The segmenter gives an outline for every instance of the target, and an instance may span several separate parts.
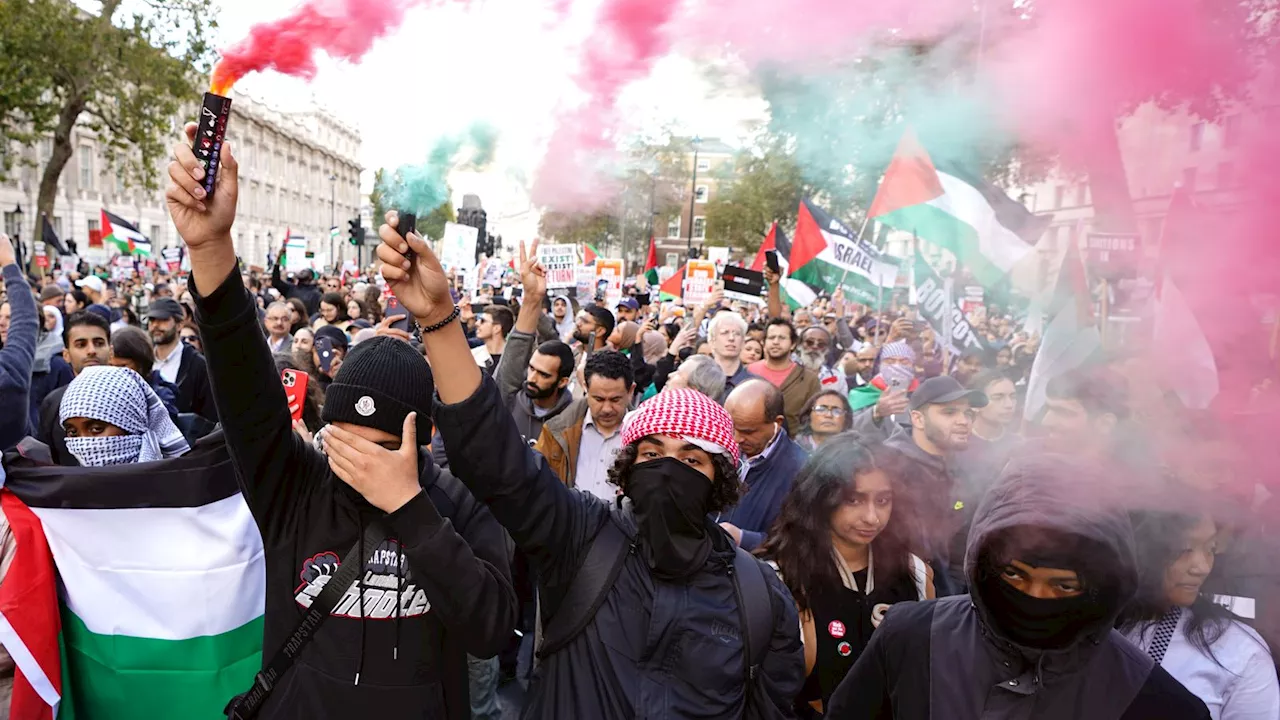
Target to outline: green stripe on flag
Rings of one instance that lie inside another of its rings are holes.
[[[978,235],[975,229],[939,207],[927,204],[903,208],[877,218],[881,222],[902,231],[917,233],[918,237],[953,253],[964,267],[970,270],[982,285],[989,287],[1000,281],[1006,273],[988,260],[979,249]]]
[[[225,633],[182,640],[164,640],[92,633],[80,619],[64,607],[62,614],[63,636],[70,677],[65,679],[64,703],[71,704],[78,716],[104,720],[132,720],[140,717],[155,720],[221,720],[226,702],[249,688],[262,662],[263,617],[258,618]],[[85,707],[85,698],[92,698],[92,707]]]

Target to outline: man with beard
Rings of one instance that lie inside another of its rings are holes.
[[[588,304],[581,309],[575,320],[575,331],[572,338],[582,344],[584,351],[594,351],[605,347],[606,340],[612,334],[615,324],[614,316],[604,307],[594,304]]]
[[[156,359],[155,368],[160,374],[162,379],[178,387],[178,394],[175,404],[180,413],[192,413],[213,421],[217,421],[217,412],[210,387],[205,358],[191,345],[181,342],[179,336],[179,325],[185,316],[182,306],[171,298],[160,298],[153,301],[147,312],[148,330],[155,346]]]
[[[842,368],[846,376],[847,387],[851,390],[858,389],[870,383],[874,376],[872,372],[878,351],[872,343],[863,343],[859,349],[846,351],[842,358]]]
[[[767,324],[764,348],[765,357],[747,368],[751,373],[768,381],[782,392],[787,428],[794,433],[799,431],[799,416],[809,399],[821,389],[816,373],[793,361],[792,354],[797,338],[796,331],[788,321],[782,318],[774,318]]]
[[[552,301],[552,317],[556,334],[559,339],[567,341],[571,339],[575,328],[574,318],[570,311],[571,305],[569,298],[564,295],[555,295]]]
[[[499,387],[504,405],[509,408],[523,439],[532,444],[540,437],[544,423],[560,414],[573,402],[572,393],[567,390],[574,368],[572,349],[564,342],[553,339],[534,348],[538,326],[544,312],[543,303],[546,291],[545,273],[536,263],[537,240],[530,250],[520,243],[519,268],[524,295],[513,328],[506,340],[505,349],[493,375]]]
[[[950,376],[939,376],[922,382],[909,400],[911,428],[908,432],[893,424],[893,432],[885,441],[885,447],[891,450],[890,469],[902,482],[903,498],[913,509],[917,526],[912,540],[934,567],[935,586],[939,597],[962,591],[948,580],[946,570],[950,567],[960,568],[963,560],[963,534],[958,549],[951,545],[966,526],[978,499],[965,496],[949,468],[959,454],[968,448],[972,427],[971,412],[987,406],[987,398],[983,393],[966,389]],[[963,583],[963,575],[957,572],[956,579]]]
[[[735,503],[741,493],[731,418],[703,394],[688,390],[665,391],[643,405],[624,430],[618,458],[610,464],[609,479],[626,501],[604,500],[570,489],[522,441],[512,419],[503,409],[496,385],[476,368],[456,319],[443,269],[428,245],[414,234],[406,239],[394,230],[395,215],[389,213],[378,252],[387,282],[423,327],[438,328],[422,336],[435,373],[452,381],[440,385],[436,415],[452,465],[476,497],[484,500],[534,566],[544,619],[569,612],[570,630],[560,633],[554,619],[546,625],[540,671],[528,699],[524,718],[599,718],[671,717],[792,718],[792,703],[803,682],[803,654],[794,604],[774,574],[735,546],[707,516]],[[612,570],[600,578],[599,563]]]
[[[843,395],[848,392],[848,387],[843,373],[838,372],[826,363],[834,341],[831,334],[825,327],[813,325],[801,332],[801,342],[797,355],[800,364],[817,375],[823,390],[834,390]]]
[[[84,310],[72,314],[67,320],[63,331],[65,347],[62,352],[62,358],[69,365],[73,376],[78,376],[85,368],[109,365],[112,358],[109,323],[98,314]],[[36,438],[49,446],[53,462],[74,467],[79,464],[67,449],[60,414],[60,405],[67,386],[63,385],[47,393],[40,403]]]

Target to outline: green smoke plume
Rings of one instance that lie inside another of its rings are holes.
[[[388,207],[425,215],[444,203],[449,198],[448,175],[455,167],[482,170],[491,163],[495,155],[498,133],[494,127],[486,123],[477,122],[471,125],[464,133],[442,137],[434,143],[424,163],[417,165],[402,165],[393,173],[387,174],[379,188]]]

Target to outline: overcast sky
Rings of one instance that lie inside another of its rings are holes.
[[[580,1],[556,32],[538,30],[549,24],[544,4],[535,0],[477,0],[467,5],[412,9],[401,27],[379,42],[358,66],[319,58],[319,74],[310,82],[269,73],[244,78],[236,88],[282,109],[299,108],[313,101],[359,128],[363,141],[360,160],[366,169],[364,186],[369,190],[373,169],[421,160],[437,137],[461,130],[476,120],[487,120],[500,130],[497,161],[486,173],[458,173],[451,179],[456,203],[465,192],[480,193],[492,223],[510,240],[534,237],[538,213],[530,207],[524,188],[537,165],[559,108],[580,98],[572,80],[579,45],[588,40],[594,0]],[[658,63],[650,79],[634,84],[623,96],[624,114],[643,128],[675,127],[678,132],[740,139],[751,121],[763,118],[763,103],[751,92],[726,94],[703,80],[698,63],[674,54]],[[294,0],[214,0],[220,6],[218,38],[220,47],[242,38],[253,24],[284,16],[295,4]]]

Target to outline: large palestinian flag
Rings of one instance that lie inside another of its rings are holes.
[[[908,129],[902,138],[869,211],[869,217],[898,230],[915,233],[918,237],[950,251],[986,287],[995,284],[1031,251],[1050,220],[1032,214],[1002,191],[962,168],[941,158],[933,158],[917,140],[913,131]]]
[[[49,718],[66,717],[112,720],[137,719],[218,720],[228,699],[248,689],[261,663],[265,583],[263,551],[259,532],[238,489],[231,462],[219,435],[206,439],[185,456],[150,463],[98,468],[10,467],[0,503],[18,541],[15,559],[0,589],[0,637],[20,669],[10,710],[45,703],[48,714],[20,716]],[[55,568],[63,590],[60,609],[53,589]],[[64,657],[59,663],[59,618]]]
[[[843,288],[845,299],[870,306],[878,303],[881,288],[893,289],[898,271],[897,265],[866,242],[859,240],[846,225],[806,199],[801,203],[789,260],[789,279],[801,282],[819,292],[831,293]],[[790,293],[791,285],[783,285]],[[808,304],[801,300],[799,304]]]
[[[105,247],[114,247],[121,255],[135,255],[151,257],[151,241],[141,233],[138,228],[119,217],[103,209],[101,213],[101,231]]]

